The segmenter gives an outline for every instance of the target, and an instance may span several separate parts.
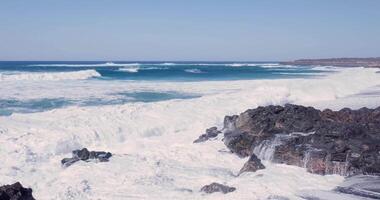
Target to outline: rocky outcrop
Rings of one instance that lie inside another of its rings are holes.
[[[210,138],[214,138],[218,136],[221,132],[222,131],[217,130],[217,127],[212,127],[208,129],[207,129],[205,134],[203,134],[197,139],[192,143],[197,143],[204,142],[210,139]]]
[[[310,107],[288,104],[284,106],[273,106],[259,107],[255,109],[250,109],[239,115],[231,116],[226,116],[224,122],[224,143],[232,152],[242,157],[246,157],[255,154],[261,159],[270,160],[276,163],[283,163],[307,168],[309,172],[320,174],[338,174],[342,175],[365,174],[380,174],[380,107],[376,109],[363,108],[358,110],[353,110],[346,108],[339,111],[326,110],[322,111]]]
[[[376,57],[372,58],[338,58],[318,59],[303,59],[292,61],[286,62],[282,62],[279,64],[292,65],[307,65],[305,66],[312,65],[328,66],[349,67],[380,67],[380,57]]]
[[[260,159],[254,154],[252,154],[249,159],[244,165],[241,170],[240,170],[238,175],[239,175],[245,172],[256,172],[258,170],[265,169],[265,166],[262,164]]]
[[[88,151],[88,149],[86,148],[84,148],[80,150],[74,150],[72,153],[72,158],[65,158],[61,160],[61,164],[65,167],[67,167],[75,163],[76,162],[81,160],[84,161],[96,160],[100,162],[107,162],[112,155],[110,152],[98,151]]]
[[[28,188],[25,188],[18,182],[15,183],[11,185],[5,185],[0,187],[0,199],[3,200],[35,200],[32,195],[32,189]]]
[[[208,185],[206,185],[201,188],[201,192],[209,193],[220,192],[225,194],[228,193],[235,191],[236,189],[235,187],[231,187],[221,184],[217,183],[213,182],[215,183],[212,183]]]

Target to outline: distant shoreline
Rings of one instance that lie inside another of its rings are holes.
[[[301,59],[292,61],[280,62],[280,64],[289,65],[314,65],[327,66],[348,67],[363,67],[380,68],[380,57],[375,57],[371,58],[337,58],[317,59]]]

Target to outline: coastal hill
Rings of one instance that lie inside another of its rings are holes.
[[[292,65],[313,65],[328,66],[349,67],[380,67],[380,57],[375,57],[371,58],[338,58],[318,59],[302,59],[291,61],[285,62],[281,62],[281,64]]]

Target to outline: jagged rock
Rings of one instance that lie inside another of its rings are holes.
[[[201,188],[201,192],[209,193],[220,192],[224,193],[224,194],[232,192],[236,190],[236,188],[234,187],[229,187],[229,186],[217,183],[213,182],[215,183],[212,183],[208,185],[206,185]]]
[[[273,106],[259,107],[255,109],[250,109],[239,115],[230,116],[226,116],[224,122],[224,143],[231,151],[241,157],[251,156],[254,152],[259,158],[265,158],[277,163],[282,163],[306,167],[310,172],[320,174],[339,174],[343,175],[364,174],[380,174],[380,107],[376,109],[363,108],[358,110],[353,110],[346,108],[339,111],[326,110],[322,111],[313,108],[289,104],[283,106]]]
[[[65,158],[61,160],[62,165],[65,167],[67,167],[73,164],[78,161],[83,160],[81,161],[97,160],[101,162],[107,162],[112,155],[110,152],[98,151],[88,151],[88,149],[86,148],[81,149],[83,150],[74,150],[72,153],[72,158]]]
[[[15,183],[11,185],[5,185],[0,187],[0,199],[3,200],[35,200],[32,195],[32,189],[28,188],[25,188],[18,182]]]
[[[239,175],[245,172],[256,172],[258,170],[265,169],[265,166],[262,164],[260,159],[254,154],[252,154],[249,159],[244,165],[241,170],[240,170],[238,175]]]
[[[197,139],[192,143],[197,143],[204,142],[211,138],[217,137],[221,132],[222,131],[217,130],[217,127],[212,127],[208,129],[207,129],[205,134],[203,134]]]

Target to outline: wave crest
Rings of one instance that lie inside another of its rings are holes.
[[[100,77],[101,75],[95,70],[80,70],[82,71],[64,72],[45,72],[41,73],[41,72],[19,73],[8,74],[4,73],[0,73],[0,81],[21,81],[19,80],[26,81],[49,81],[70,80],[81,80],[88,79],[94,77]]]
[[[204,72],[199,69],[195,69],[197,68],[193,69],[188,69],[184,70],[185,72],[192,73],[198,73],[196,74],[202,73],[206,73]]]
[[[37,64],[29,65],[27,66],[34,67],[108,67],[116,67],[133,66],[137,66],[141,64],[137,63],[121,63],[105,62],[107,63],[93,64]]]

